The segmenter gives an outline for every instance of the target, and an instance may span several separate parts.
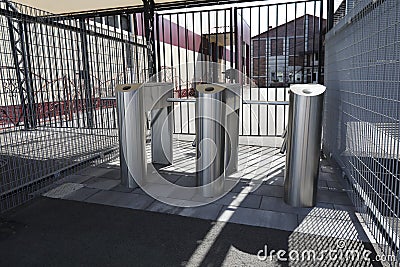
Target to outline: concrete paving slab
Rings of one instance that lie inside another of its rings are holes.
[[[121,179],[121,173],[120,169],[116,169],[112,168],[113,169],[107,169],[108,171],[103,173],[102,171],[99,175],[96,175],[97,177],[110,179],[119,180]]]
[[[80,201],[84,201],[91,196],[99,192],[100,190],[101,189],[88,188],[84,187],[64,197],[63,198],[63,199],[70,200]]]
[[[83,187],[83,185],[82,184],[74,183],[66,183],[58,186],[43,194],[43,196],[51,198],[63,198],[68,195]]]
[[[230,192],[220,199],[215,202],[215,203],[220,204],[226,206],[231,206],[229,205],[236,206],[258,209],[260,206],[262,196],[250,194],[244,194],[232,193]],[[239,203],[235,203],[235,199],[236,200],[240,199]]]
[[[113,206],[120,207],[135,209],[145,209],[150,206],[151,203],[154,202],[154,199],[146,195],[130,193],[126,193],[111,191],[106,191],[102,190],[85,200],[85,202],[94,203]]]
[[[95,177],[88,180],[84,183],[87,187],[92,188],[94,188],[104,190],[109,190],[120,184],[120,182],[119,180],[115,180],[103,178],[99,178]]]
[[[197,181],[195,176],[193,175],[184,175],[180,177],[175,183],[177,185],[185,187],[196,187],[197,185]]]
[[[222,208],[222,205],[214,204],[210,204],[203,206],[199,207],[187,208],[183,208],[181,212],[179,212],[179,215],[189,217],[211,220],[216,220]]]
[[[130,193],[136,189],[132,188],[129,188],[124,185],[123,185],[119,183],[118,185],[110,189],[112,191],[114,191],[126,193]]]
[[[264,227],[289,231],[293,231],[298,225],[297,219],[297,215],[286,213],[253,209],[238,207],[228,206],[224,206],[220,215],[218,218],[218,221],[230,222],[242,224],[249,225]]]
[[[313,208],[299,208],[293,207],[285,203],[283,198],[279,197],[275,197],[263,196],[261,202],[260,209],[265,210],[280,212],[290,213],[295,214],[303,214],[305,215],[309,213],[312,209]]]
[[[348,196],[345,192],[332,191],[328,190],[323,190],[317,193],[317,201],[322,202],[330,203],[334,204],[347,205],[351,206],[353,204],[352,203]]]
[[[77,172],[76,174],[83,175],[87,175],[97,177],[99,177],[108,173],[111,171],[116,170],[112,168],[104,168],[96,166],[91,166]]]
[[[360,223],[354,222],[351,220],[346,220],[334,218],[327,218],[325,217],[308,215],[304,219],[300,224],[294,231],[295,232],[316,235],[326,237],[331,237],[346,240],[354,240],[369,241]],[[323,212],[337,213],[337,211],[333,210],[324,210]]]
[[[262,184],[258,189],[253,192],[253,194],[257,195],[273,197],[283,197],[284,192],[284,188],[281,186],[277,186],[266,184],[268,185]]]
[[[178,207],[169,205],[159,201],[155,201],[145,210],[152,211],[161,213],[174,214],[179,214],[183,209],[182,207]]]
[[[86,175],[73,174],[68,176],[54,183],[60,184],[69,183],[77,183],[81,184],[90,179],[94,177]]]

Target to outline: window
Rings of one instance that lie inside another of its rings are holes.
[[[266,40],[261,40],[263,39],[258,40],[257,37],[253,42],[253,46],[252,48],[253,52],[253,56],[256,57],[265,57],[266,55]]]
[[[103,21],[102,17],[96,17],[95,20],[95,22],[99,23],[103,23]]]
[[[303,46],[305,45],[304,41],[304,37],[296,37],[296,40],[294,37],[290,37],[292,38],[289,38],[289,55],[298,55],[304,52],[305,47]]]
[[[130,18],[129,15],[121,15],[121,26],[122,30],[128,31],[131,32]]]
[[[283,39],[271,39],[271,43],[270,41],[271,46],[270,50],[271,52],[271,56],[282,56],[283,54]]]
[[[106,23],[104,24],[110,25],[108,26],[115,27],[115,29],[118,25],[118,21],[117,16],[109,16],[107,17],[106,18]]]

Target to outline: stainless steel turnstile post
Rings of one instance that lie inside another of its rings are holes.
[[[147,173],[146,142],[146,112],[151,111],[151,142],[152,162],[166,165],[172,164],[173,125],[172,104],[166,100],[172,96],[173,85],[168,83],[148,83],[144,84],[125,84],[117,85],[116,89],[118,110],[121,177],[121,183],[130,188],[134,188],[144,183]]]
[[[289,116],[286,137],[286,162],[284,186],[284,198],[285,202],[294,207],[311,207],[315,205],[319,171],[319,164],[321,145],[322,119],[323,106],[325,87],[321,85],[313,84],[300,84],[290,86],[290,95]]]
[[[236,171],[238,166],[239,118],[240,96],[240,86],[233,84],[200,84],[196,86],[197,93],[196,104],[196,140],[197,144],[196,167],[196,171],[198,186],[201,186],[202,195],[205,197],[215,197],[222,193],[224,189],[225,176]]]

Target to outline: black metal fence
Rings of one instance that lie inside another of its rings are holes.
[[[280,136],[286,124],[288,91],[290,83],[319,82],[323,81],[323,51],[322,42],[325,21],[322,17],[323,4],[321,0],[312,0],[259,5],[247,3],[220,6],[187,8],[184,12],[173,10],[174,6],[165,6],[156,10],[152,32],[145,31],[148,15],[143,7],[137,7],[59,15],[54,15],[26,6],[6,1],[0,2],[0,87],[0,136],[1,140],[0,161],[0,210],[4,211],[30,199],[33,193],[63,176],[73,172],[95,160],[102,162],[106,154],[113,155],[117,148],[117,121],[114,88],[117,83],[145,82],[153,70],[148,68],[149,58],[154,62],[155,70],[163,73],[158,81],[174,82],[175,97],[180,99],[174,110],[176,133],[194,134],[194,105],[188,101],[193,95],[192,77],[198,61],[209,61],[221,64],[219,75],[225,79],[236,79],[244,84],[242,90],[244,99],[241,111],[241,135],[258,136]],[[151,43],[146,37],[155,36]],[[154,54],[148,52],[150,47]]]
[[[241,125],[240,134],[246,136],[265,136],[272,137],[281,136],[287,123],[288,90],[291,83],[323,83],[323,67],[324,61],[323,36],[327,21],[323,17],[323,1],[298,1],[262,5],[249,3],[202,8],[158,12],[155,21],[157,61],[157,71],[168,70],[170,74],[163,78],[175,83],[175,97],[189,99],[176,104],[175,115],[175,132],[181,134],[195,134],[194,117],[194,103],[190,103],[189,98],[194,97],[193,74],[196,70],[196,62],[207,61],[220,64],[218,76],[219,81],[230,79],[234,69],[240,73],[238,80],[243,81],[242,94],[244,100],[241,107]]]
[[[146,75],[144,66],[146,50],[142,37],[132,32],[134,21],[127,19],[125,15],[115,16],[75,18],[71,17],[56,17],[43,11],[10,2],[0,2],[0,27],[1,31],[0,44],[0,138],[1,142],[0,157],[0,211],[5,211],[32,198],[32,194],[66,174],[71,173],[93,161],[101,162],[116,153],[118,141],[114,88],[117,83],[144,82]],[[140,16],[132,16],[140,20]]]

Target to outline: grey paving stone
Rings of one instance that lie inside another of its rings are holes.
[[[132,192],[132,193],[139,194],[147,195],[147,193],[141,188],[135,188]]]
[[[44,193],[43,195],[44,197],[55,198],[63,198],[78,190],[83,187],[85,187],[81,184],[75,183],[66,183],[59,185]]]
[[[130,193],[125,193],[113,191],[105,191],[103,190],[93,195],[84,201],[91,203],[94,203],[107,205],[135,209],[146,209],[155,200],[147,195]]]
[[[356,212],[356,208],[354,206],[348,205],[333,204],[334,208],[334,209],[339,210],[351,212]]]
[[[233,206],[238,206],[242,207],[258,209],[260,205],[262,197],[263,196],[248,194],[229,193],[214,203],[228,206],[232,205]],[[238,199],[239,197],[239,201],[234,201]],[[240,202],[238,203],[235,202]]]
[[[283,186],[284,184],[284,177],[282,176],[275,176],[271,177],[267,177],[269,178],[265,181],[265,184],[277,186]]]
[[[91,166],[77,172],[76,174],[85,175],[93,176],[95,177],[99,177],[115,169],[111,168],[107,168],[95,167]]]
[[[197,185],[196,177],[192,175],[183,175],[174,183],[177,185],[187,187],[196,187]]]
[[[360,240],[368,243],[368,239],[360,223],[351,220],[347,220],[317,216],[306,216],[304,219],[296,229],[294,233],[302,233],[315,235],[319,236],[339,238],[345,240]]]
[[[175,188],[173,185],[169,184],[162,184],[152,183],[148,183],[141,187],[141,188],[145,193],[150,195],[153,197],[168,197]]]
[[[329,189],[332,190],[340,190],[338,191],[344,190],[344,189],[343,185],[339,182],[331,181],[326,181],[327,184]]]
[[[83,183],[88,180],[92,178],[92,176],[82,175],[77,174],[74,174],[67,176],[60,180],[56,182],[57,184],[70,183]]]
[[[109,190],[114,187],[118,185],[121,182],[118,180],[114,180],[110,179],[100,178],[95,177],[88,180],[84,183],[87,187],[92,188],[94,188],[104,190]]]
[[[222,208],[222,205],[220,205],[212,203],[204,206],[197,207],[183,208],[181,212],[179,212],[179,215],[189,217],[202,218],[200,219],[216,220]]]
[[[328,185],[326,180],[320,180],[319,178],[318,183],[318,187],[324,189],[329,189]]]
[[[257,195],[275,197],[283,197],[284,191],[283,187],[282,186],[278,186],[262,184],[258,189],[253,192],[253,194]]]
[[[172,206],[159,201],[155,201],[145,210],[151,211],[163,213],[174,214],[179,214],[183,209],[182,207]]]
[[[121,175],[120,169],[108,169],[108,171],[106,172],[99,172],[102,174],[97,175],[97,177],[104,178],[119,180],[121,179]]]
[[[168,197],[176,199],[187,200],[193,200],[193,199],[197,193],[197,190],[194,188],[190,188],[178,186],[176,186],[168,196]]]
[[[260,209],[265,210],[280,212],[295,214],[307,214],[313,209],[311,208],[301,208],[293,207],[285,203],[283,198],[277,197],[273,197],[263,196],[261,202]]]
[[[321,190],[317,195],[317,201],[321,202],[325,202],[335,204],[352,206],[352,204],[350,200],[345,192],[332,191],[326,190]]]
[[[335,182],[338,181],[338,177],[337,179],[336,174],[331,173],[327,173],[321,172],[319,174],[319,180],[327,181],[331,181]]]
[[[176,183],[177,180],[183,176],[180,174],[173,173],[159,172],[160,175],[166,180],[172,183]]]
[[[277,229],[289,231],[293,231],[298,225],[297,219],[297,215],[293,214],[278,212],[255,209],[228,206],[224,206],[218,220],[221,221],[250,225]]]
[[[334,209],[334,205],[330,203],[320,202],[317,201],[316,206],[316,207],[320,208],[331,209],[333,210]]]
[[[241,180],[242,181],[237,182],[237,184],[233,186],[233,187],[230,191],[230,192],[235,193],[239,193],[243,191],[243,189],[249,185],[249,183]]]
[[[118,185],[110,189],[110,190],[120,192],[129,193],[134,191],[136,189],[134,188],[129,188],[124,185],[123,185],[119,183]]]
[[[79,201],[83,201],[85,200],[96,193],[100,191],[100,189],[97,189],[84,187],[70,194],[63,198],[63,199]]]
[[[354,212],[350,212],[342,210],[333,209],[329,209],[320,207],[315,207],[307,214],[299,214],[299,221],[301,222],[307,217],[311,216],[331,219],[349,221],[358,222],[358,220]]]
[[[329,165],[322,165],[321,163],[320,169],[323,173],[327,173],[334,174],[337,172],[335,171],[339,171],[337,169]]]

